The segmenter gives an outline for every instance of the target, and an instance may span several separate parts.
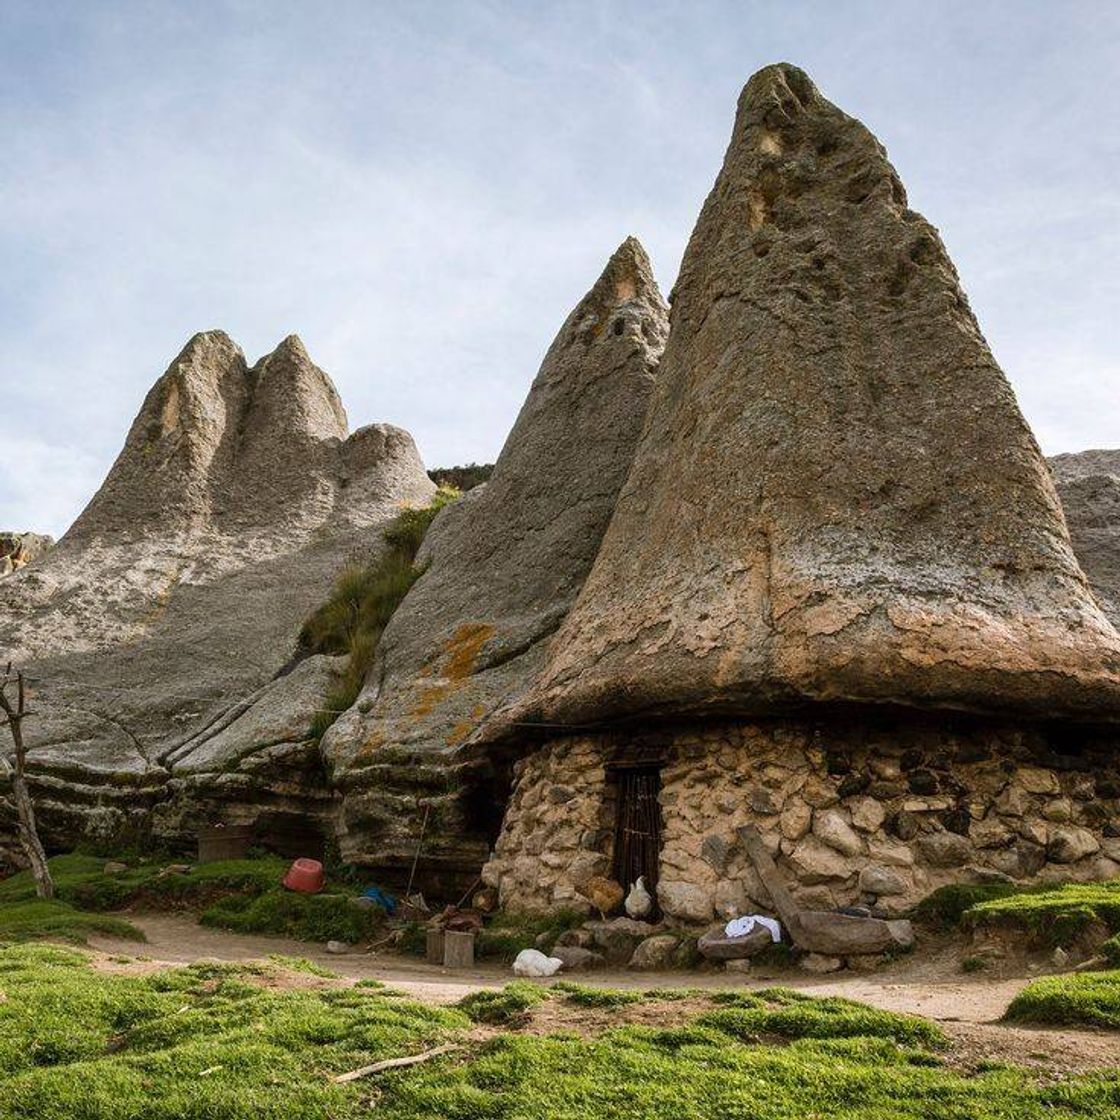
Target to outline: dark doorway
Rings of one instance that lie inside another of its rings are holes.
[[[616,817],[613,851],[613,876],[627,892],[640,876],[648,891],[656,898],[661,840],[661,818],[659,801],[660,771],[657,767],[625,767],[614,771],[617,784]]]

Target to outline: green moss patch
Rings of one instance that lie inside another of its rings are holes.
[[[44,938],[69,941],[79,944],[85,943],[89,936],[96,933],[118,938],[142,941],[144,936],[135,926],[123,919],[103,914],[86,913],[58,900],[36,900],[0,904],[0,942],[21,941]]]
[[[162,863],[138,863],[119,873],[106,874],[104,858],[75,854],[55,857],[49,860],[58,900],[51,905],[38,902],[30,873],[22,872],[0,883],[0,939],[14,940],[35,937],[59,937],[81,942],[92,931],[125,937],[142,936],[129,922],[102,913],[131,907],[147,909],[187,909],[200,912],[202,924],[242,932],[267,933],[314,941],[339,940],[358,942],[370,939],[380,931],[385,914],[378,908],[359,908],[348,895],[331,892],[310,896],[288,891],[279,884],[290,862],[276,857],[225,861],[196,865],[186,872],[168,872]]]
[[[965,928],[1004,928],[1026,933],[1030,946],[1045,948],[1068,945],[1085,929],[1094,922],[1100,922],[1113,933],[1120,932],[1120,881],[1112,880],[1107,882],[1086,884],[1066,884],[1056,888],[1024,891],[977,902],[964,911],[961,922]]]
[[[1026,986],[1010,1004],[1004,1018],[1011,1021],[1099,1027],[1120,1031],[1120,970],[1069,974],[1042,978]]]
[[[549,999],[549,991],[525,982],[513,982],[498,990],[488,990],[471,993],[455,1005],[466,1014],[473,1022],[500,1025],[509,1025],[524,1022],[531,1008]]]

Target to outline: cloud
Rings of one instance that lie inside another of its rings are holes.
[[[1048,4],[1017,3],[1014,22],[1001,4],[614,3],[419,3],[400,7],[339,0],[325,10],[281,0],[39,5],[17,1],[0,6],[0,258],[0,430],[34,445],[19,476],[0,474],[0,529],[9,516],[58,531],[81,510],[115,455],[148,387],[194,331],[222,326],[255,358],[295,330],[338,384],[354,425],[384,419],[410,428],[430,465],[494,458],[553,335],[624,235],[637,234],[648,247],[666,292],[725,147],[739,87],[754,68],[782,57],[804,64],[830,98],[864,118],[888,145],[916,204],[943,230],[978,315],[1048,451],[1120,443],[1112,321],[1118,292],[1116,184],[1120,167],[1120,119],[1099,78],[1120,68],[1120,18],[1070,3],[1059,33]]]

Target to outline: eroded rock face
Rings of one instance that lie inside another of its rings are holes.
[[[642,246],[630,238],[614,253],[601,277],[568,318],[550,348],[489,481],[443,511],[434,522],[417,561],[427,569],[395,613],[383,637],[373,678],[355,708],[324,738],[324,751],[345,795],[342,847],[349,859],[377,866],[409,865],[418,837],[417,796],[438,803],[439,828],[426,840],[425,859],[477,868],[488,847],[487,826],[467,820],[462,791],[454,788],[456,773],[481,761],[481,751],[463,745],[482,734],[497,708],[519,698],[538,671],[548,642],[576,596],[593,561],[639,435],[667,328],[667,313]],[[494,805],[484,808],[498,827]]]
[[[1115,625],[1120,625],[1120,450],[1092,450],[1079,453],[1059,455],[1050,459],[1049,463],[1061,500],[1074,549],[1100,605]]]
[[[195,336],[151,390],[110,473],[74,526],[48,555],[0,585],[0,649],[35,677],[37,717],[27,723],[31,768],[44,829],[50,842],[70,844],[87,835],[107,838],[154,826],[169,835],[187,834],[210,814],[228,819],[309,804],[322,811],[324,776],[307,730],[330,666],[320,657],[273,681],[292,656],[301,622],[324,598],[339,569],[350,559],[367,559],[381,545],[374,527],[387,521],[404,503],[425,504],[434,490],[408,433],[378,424],[349,436],[336,390],[293,335],[252,369],[226,334],[211,332]]]
[[[792,701],[851,701],[1113,719],[1120,713],[1120,637],[1094,601],[1073,553],[1053,484],[1006,380],[985,343],[936,230],[907,206],[903,187],[872,133],[824,99],[801,70],[780,64],[755,74],[744,90],[726,160],[692,236],[674,294],[671,333],[643,437],[593,570],[552,646],[542,688],[518,713],[524,718],[579,724],[644,713],[765,712]]]
[[[0,577],[7,576],[42,556],[55,544],[51,536],[27,532],[20,533],[12,532],[0,532]]]

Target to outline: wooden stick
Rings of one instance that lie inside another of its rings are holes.
[[[444,1044],[433,1049],[414,1055],[384,1060],[346,1073],[335,1076],[332,1080],[336,1083],[347,1083],[388,1069],[406,1067],[421,1063],[436,1057],[463,1048],[456,1044]]]
[[[756,825],[747,825],[739,828],[739,834],[760,880],[770,895],[772,902],[795,945],[801,932],[800,909],[785,886],[775,863],[765,846]]]

